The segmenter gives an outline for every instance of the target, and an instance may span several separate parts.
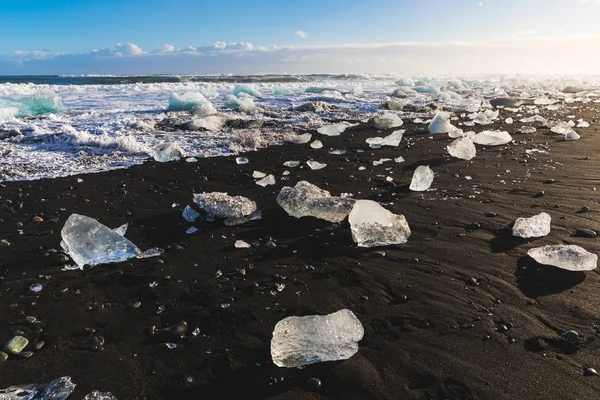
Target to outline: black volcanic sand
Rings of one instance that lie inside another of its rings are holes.
[[[478,149],[478,156],[470,162],[449,158],[445,151],[447,135],[427,136],[425,126],[405,122],[406,135],[398,148],[368,149],[365,138],[380,135],[366,125],[349,129],[339,137],[313,136],[323,141],[324,149],[312,150],[308,144],[274,147],[247,154],[251,163],[238,166],[233,157],[162,163],[151,162],[125,170],[41,181],[3,183],[1,189],[0,239],[8,240],[0,248],[0,341],[7,341],[18,328],[32,341],[44,340],[45,346],[28,359],[11,358],[1,365],[0,387],[51,380],[69,374],[78,387],[71,397],[78,400],[91,390],[110,391],[120,400],[137,399],[595,399],[600,391],[600,377],[584,374],[588,366],[600,370],[600,278],[597,272],[575,273],[538,265],[525,255],[529,248],[550,244],[576,244],[598,254],[600,239],[574,237],[575,228],[599,229],[600,144],[596,131],[598,112],[593,106],[567,106],[550,117],[565,120],[568,114],[591,121],[591,128],[577,129],[583,138],[569,143],[538,124],[536,134],[517,134],[522,123],[489,125],[483,128],[510,130],[515,140],[511,145]],[[282,186],[304,179],[336,194],[351,192],[356,198],[377,200],[392,212],[405,214],[413,233],[407,244],[379,249],[356,248],[347,222],[334,225],[318,219],[289,217],[274,201]],[[353,310],[366,330],[358,353],[348,360],[314,365],[301,369],[276,368],[270,360],[269,345],[275,323],[288,315],[328,314],[343,308]],[[88,215],[113,228],[129,222],[127,237],[144,250],[155,246],[167,249],[163,256],[89,268],[82,271],[62,271],[59,232],[71,213]],[[254,199],[262,210],[264,219],[233,227],[197,220],[198,232],[188,236],[180,211],[191,202],[193,192],[221,191]],[[546,237],[529,241],[512,238],[508,227],[516,218],[544,212],[552,215],[552,232]],[[183,320],[189,324],[188,334],[172,349],[152,338],[152,327],[164,328]],[[416,166],[429,164],[436,173],[432,191],[416,193],[407,188]],[[306,167],[290,169],[289,180],[281,180],[284,160],[312,160],[329,163],[325,169],[313,171]],[[254,169],[276,175],[277,184],[262,189],[251,177]],[[107,341],[100,352],[86,348],[92,329]],[[402,156],[407,162],[373,166],[371,161]],[[306,381],[313,377],[321,379],[322,389],[311,393]],[[233,248],[238,238],[253,244],[248,250]],[[565,339],[560,334],[571,329],[579,332],[579,339]],[[329,148],[346,148],[345,155],[328,155]],[[28,288],[39,281],[45,288],[37,295]],[[24,317],[35,316],[41,323],[29,326]],[[541,149],[549,152],[525,154],[525,149]],[[500,119],[518,116],[502,110]],[[32,222],[33,216],[41,216],[45,222]],[[278,282],[287,286],[276,293]],[[577,213],[585,205],[591,212]],[[387,175],[396,183],[384,182]]]

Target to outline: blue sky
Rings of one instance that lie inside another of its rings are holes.
[[[355,44],[370,45],[392,43],[423,42],[439,44],[453,42],[478,43],[492,41],[521,39],[519,45],[541,38],[554,38],[562,42],[571,37],[600,35],[600,0],[317,0],[212,1],[190,0],[108,0],[98,1],[52,0],[10,1],[0,0],[0,62],[0,73],[15,73],[32,71],[33,60],[48,59],[64,54],[88,54],[92,50],[106,49],[116,56],[147,56],[164,46],[168,53],[191,46],[208,50],[215,42],[236,43],[251,43],[254,50],[275,46],[302,49],[302,57],[306,58],[308,49],[329,46],[334,53],[344,45]],[[86,65],[79,68],[94,73],[94,65],[88,59]],[[45,62],[54,74],[62,67],[55,63],[50,66]],[[264,68],[276,68],[272,56]],[[136,46],[114,48],[117,43],[130,43]],[[94,54],[94,58],[110,56],[104,52]],[[289,50],[280,58],[289,60]],[[186,59],[191,69],[189,53]],[[356,67],[369,69],[363,64]]]

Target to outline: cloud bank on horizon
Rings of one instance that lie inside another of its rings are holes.
[[[456,42],[409,42],[320,46],[256,46],[246,42],[229,43],[218,41],[211,46],[178,48],[168,44],[154,51],[146,51],[134,43],[118,44],[112,49],[93,50],[86,53],[57,53],[40,51],[0,53],[0,75],[79,74],[228,74],[291,73],[298,74],[321,73],[353,73],[386,74],[414,73],[425,74],[524,73],[555,73],[588,74],[600,73],[598,66],[600,57],[594,49],[600,48],[600,35],[539,37],[531,30],[523,30],[506,39]],[[309,36],[306,32],[298,30],[295,34],[302,38]]]

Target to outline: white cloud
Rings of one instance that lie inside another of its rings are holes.
[[[476,4],[480,7],[483,7],[484,5],[485,4],[481,1]]]
[[[164,46],[160,49],[157,50],[156,53],[170,53],[174,51],[175,50],[174,46],[168,44],[164,44]]]
[[[298,31],[297,29],[296,34],[298,37],[303,38],[303,39],[308,37],[308,35],[305,31],[299,30]]]
[[[86,53],[68,54],[41,52],[14,52],[0,54],[0,75],[24,74],[200,74],[229,73],[242,74],[265,73],[317,73],[430,74],[447,73],[451,74],[492,73],[597,73],[596,67],[600,62],[600,55],[588,49],[600,48],[600,36],[586,36],[558,35],[553,37],[531,36],[514,37],[500,40],[461,42],[412,42],[290,47],[259,47],[243,42],[232,43],[218,42],[211,46],[191,47],[165,52],[147,53],[134,44],[118,45],[114,50],[102,49]]]
[[[537,30],[533,29],[526,29],[522,30],[514,31],[513,36],[518,37],[533,36],[537,35]]]

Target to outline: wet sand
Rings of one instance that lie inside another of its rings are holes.
[[[0,341],[7,341],[18,328],[33,342],[43,340],[46,345],[27,359],[12,358],[2,364],[0,387],[51,380],[68,374],[78,386],[71,398],[81,398],[92,390],[111,391],[118,399],[504,399],[595,398],[600,390],[600,377],[583,374],[588,366],[600,370],[600,278],[597,272],[575,273],[538,265],[525,255],[529,248],[550,244],[577,244],[594,253],[600,253],[599,239],[573,237],[576,228],[600,229],[597,185],[600,177],[597,105],[577,105],[552,114],[554,120],[574,115],[591,123],[591,128],[576,128],[582,139],[569,143],[538,124],[490,124],[484,128],[509,130],[515,140],[510,145],[478,149],[478,156],[470,162],[450,158],[446,153],[447,135],[427,136],[426,125],[405,122],[406,135],[398,148],[370,149],[364,139],[382,135],[365,125],[349,129],[339,137],[313,136],[324,142],[324,149],[312,150],[308,144],[274,147],[246,154],[250,164],[238,166],[233,157],[161,163],[151,162],[124,170],[31,182],[4,182],[0,187],[0,238],[9,241],[0,248]],[[274,201],[281,187],[294,185],[304,179],[336,195],[349,191],[355,198],[377,200],[391,211],[405,215],[413,233],[407,244],[374,249],[356,248],[347,223],[334,224],[311,218],[290,218]],[[282,369],[272,365],[268,347],[275,322],[289,315],[326,314],[343,308],[353,310],[366,330],[358,353],[348,360],[309,366],[303,369]],[[61,271],[65,261],[60,254],[60,230],[72,212],[90,216],[113,228],[129,222],[128,238],[143,250],[156,246],[167,250],[162,256],[88,268],[83,271]],[[264,219],[232,227],[200,220],[191,225],[181,218],[181,210],[201,191],[222,191],[256,200]],[[552,216],[552,232],[545,238],[517,241],[506,228],[518,217],[528,217],[544,211]],[[188,334],[172,349],[151,339],[152,327],[163,328],[184,320],[189,324]],[[420,165],[430,165],[436,175],[431,191],[416,193],[408,189],[413,170]],[[283,161],[311,159],[329,164],[323,170],[283,167]],[[254,183],[253,170],[275,174],[277,183],[264,189]],[[90,335],[99,335],[107,340],[103,350],[93,352],[85,346]],[[373,166],[372,161],[400,156],[407,161]],[[322,389],[311,393],[306,382],[313,377],[321,379]],[[515,133],[523,125],[538,126],[535,134]],[[238,238],[253,244],[248,250],[233,248]],[[579,339],[569,340],[559,335],[568,330],[578,331]],[[346,148],[346,155],[328,155],[329,148]],[[45,288],[37,295],[28,288],[39,281]],[[24,317],[33,315],[42,323],[30,325]],[[499,119],[520,118],[503,110]],[[200,230],[193,235],[184,232],[192,225]],[[280,180],[284,170],[290,170],[289,181]],[[526,153],[526,149],[540,149],[549,153]],[[276,292],[276,283],[287,284],[281,292]],[[45,222],[32,222],[33,216],[41,216]],[[591,212],[577,213],[585,205]]]

